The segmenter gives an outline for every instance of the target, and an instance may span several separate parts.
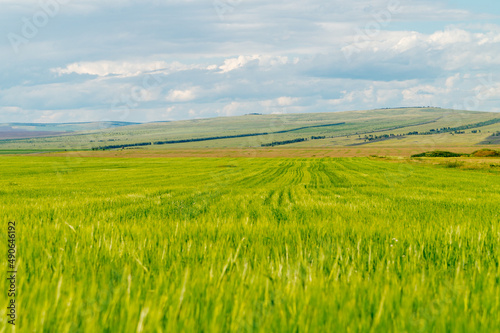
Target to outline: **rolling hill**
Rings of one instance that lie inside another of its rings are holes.
[[[433,108],[399,108],[358,111],[301,114],[263,115],[256,114],[241,116],[139,124],[125,123],[115,123],[107,128],[97,129],[89,125],[53,124],[44,124],[46,129],[52,131],[71,128],[79,131],[38,138],[12,139],[0,139],[0,150],[99,150],[132,149],[208,148],[285,147],[296,148],[319,147],[345,147],[368,146],[407,147],[417,144],[424,145],[430,141],[434,144],[452,146],[495,145],[499,143],[497,134],[500,130],[500,113],[467,111]],[[41,124],[35,124],[32,128],[39,129]]]
[[[91,122],[69,123],[0,123],[0,139],[34,138],[39,137],[56,136],[74,132],[85,131],[100,130],[132,125],[136,125],[140,123],[109,121],[104,122]]]

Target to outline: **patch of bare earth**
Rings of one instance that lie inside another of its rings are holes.
[[[356,157],[383,156],[406,157],[422,152],[422,148],[413,147],[333,147],[331,148],[241,148],[233,149],[229,148],[213,149],[164,149],[160,150],[144,149],[132,149],[101,151],[84,151],[52,153],[42,154],[38,156],[98,157],[119,158],[230,158],[314,158],[337,157]],[[460,153],[471,153],[477,150],[478,146],[464,147],[434,147],[435,149],[455,152]]]

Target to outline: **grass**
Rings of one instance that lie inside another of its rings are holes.
[[[498,113],[465,111],[429,108],[405,108],[362,111],[314,113],[308,114],[292,114],[225,117],[133,125],[93,131],[87,131],[43,138],[0,140],[0,149],[52,149],[87,150],[96,147],[174,140],[181,140],[222,136],[230,136],[254,133],[275,133],[267,135],[161,145],[156,145],[151,149],[192,148],[237,148],[256,147],[276,141],[286,141],[315,136],[327,136],[320,140],[310,140],[289,145],[293,147],[301,147],[346,146],[354,144],[364,144],[364,134],[380,135],[403,134],[414,131],[427,132],[431,129],[454,127],[482,122],[499,118]],[[430,148],[437,145],[469,145],[481,142],[500,129],[500,122],[480,129],[480,133],[471,133],[472,129],[466,130],[466,134],[454,135],[449,133],[430,135],[401,137],[394,139],[368,143],[372,145],[419,146]],[[326,127],[313,127],[340,122],[346,122],[342,125]],[[292,132],[278,133],[292,129],[300,129]]]
[[[11,150],[0,150],[0,155],[9,155],[28,154],[35,154],[48,153],[57,151],[59,150],[48,150],[44,149],[40,150],[17,150],[13,149]]]
[[[458,168],[464,166],[464,162],[460,161],[448,161],[442,164],[448,168]]]
[[[261,159],[223,158],[135,159],[2,156],[0,160],[0,206],[6,227],[7,220],[16,220],[18,225],[18,331],[23,332],[167,332],[193,331],[214,332],[448,332],[498,331],[500,306],[500,217],[500,170],[462,170],[365,158],[283,158]],[[6,331],[6,305],[0,309],[0,330]],[[1,247],[6,249],[6,238],[2,238]]]

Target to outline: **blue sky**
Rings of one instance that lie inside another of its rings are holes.
[[[112,120],[131,121],[173,120],[238,115],[254,112],[273,113],[325,112],[400,106],[434,106],[500,112],[500,3],[491,1],[437,0],[306,1],[286,0],[267,1],[257,0],[0,0],[0,122],[60,122]]]

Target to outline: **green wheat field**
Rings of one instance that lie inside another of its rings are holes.
[[[81,158],[30,156],[0,156],[0,205],[6,229],[8,219],[17,221],[17,332],[449,332],[500,332],[500,167],[473,170],[370,158]],[[5,301],[0,312],[0,332],[10,332]],[[7,249],[6,237],[2,237],[1,247]],[[7,263],[4,259],[0,265],[7,271]]]

